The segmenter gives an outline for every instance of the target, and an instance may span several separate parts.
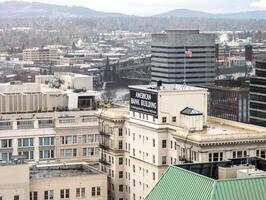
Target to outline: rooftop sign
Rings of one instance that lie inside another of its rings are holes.
[[[146,91],[131,89],[130,92],[130,111],[138,112],[142,113],[156,117],[158,116],[158,97],[157,93],[150,92]]]

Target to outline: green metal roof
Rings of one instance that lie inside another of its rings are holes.
[[[180,168],[176,166],[170,166],[163,175],[152,190],[147,196],[144,200],[266,200],[266,177],[251,178],[239,179],[235,179],[215,180],[193,172]]]

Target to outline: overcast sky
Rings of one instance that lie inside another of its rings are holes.
[[[184,8],[205,11],[214,13],[242,11],[249,10],[259,10],[266,9],[266,0],[26,0],[29,1],[36,1],[40,2],[53,4],[68,5],[70,6],[75,5],[79,5],[91,8],[96,10],[110,12],[117,12],[129,14],[146,16],[149,15],[156,14],[167,11],[180,8]],[[6,0],[0,0],[1,2]]]

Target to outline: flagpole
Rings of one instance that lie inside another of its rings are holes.
[[[184,46],[184,77],[183,84],[186,85],[186,49]]]

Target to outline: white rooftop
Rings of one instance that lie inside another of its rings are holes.
[[[153,84],[151,85],[142,85],[134,86],[130,86],[128,87],[134,89],[145,90],[154,92],[165,91],[207,91],[207,89],[193,86],[191,86],[184,84],[162,84],[162,86],[158,87],[156,87],[158,86]]]

